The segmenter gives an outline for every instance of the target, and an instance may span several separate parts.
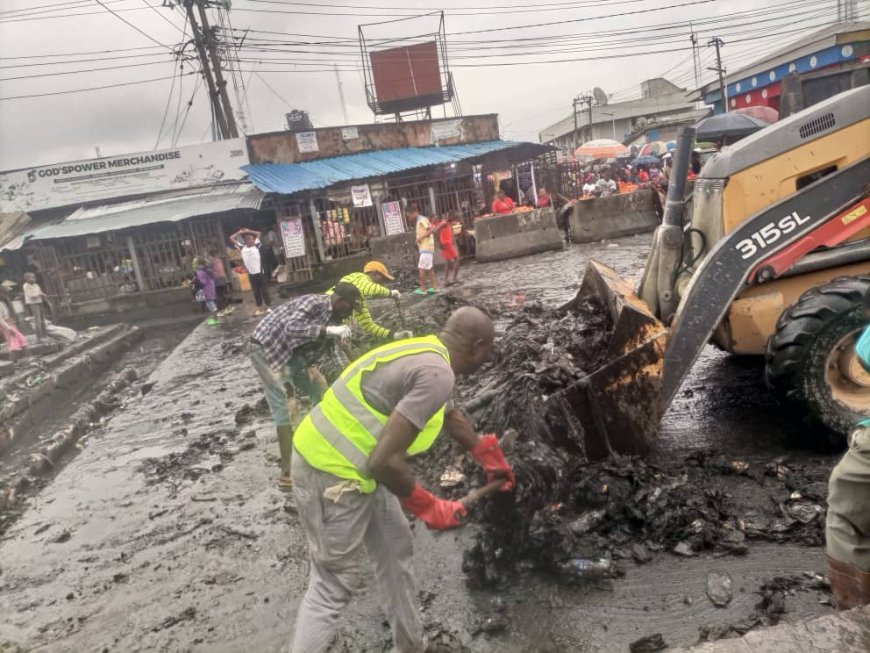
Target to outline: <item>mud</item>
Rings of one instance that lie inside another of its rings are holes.
[[[46,485],[0,543],[0,649],[79,651],[280,651],[286,644],[307,576],[307,546],[298,520],[283,510],[284,496],[275,489],[277,448],[272,427],[257,406],[263,394],[245,353],[243,336],[254,324],[237,310],[236,319],[211,330],[200,326],[149,377],[141,373],[142,387],[89,438],[85,447]],[[501,587],[469,588],[461,557],[486,534],[489,503],[481,504],[467,528],[436,534],[414,524],[415,565],[426,632],[443,650],[482,653],[625,652],[633,642],[659,632],[671,647],[695,644],[701,627],[716,628],[742,622],[763,598],[754,591],[775,577],[825,571],[824,549],[808,544],[819,521],[800,522],[814,511],[837,453],[794,448],[788,440],[800,426],[781,413],[765,390],[756,364],[733,360],[708,349],[666,418],[660,444],[642,467],[623,461],[637,478],[600,466],[575,465],[581,481],[613,480],[614,490],[663,488],[664,497],[677,496],[685,487],[666,488],[672,479],[713,483],[709,489],[724,494],[709,507],[707,495],[696,498],[702,511],[734,510],[763,534],[793,504],[787,531],[758,537],[746,526],[747,555],[736,555],[701,537],[696,554],[683,558],[649,540],[647,533],[671,533],[647,522],[657,515],[644,498],[633,507],[641,513],[637,523],[609,524],[608,510],[629,510],[616,505],[578,511],[569,536],[610,554],[625,574],[606,583],[565,583],[526,554],[515,556],[513,566],[497,572],[509,580]],[[532,302],[551,310],[573,297],[588,256],[598,257],[631,277],[642,267],[649,238],[641,237],[500,263],[465,267],[451,301],[477,301],[494,311],[501,331]],[[332,651],[387,652],[392,645],[371,571],[363,570],[359,596],[345,611]],[[461,493],[484,479],[447,441],[421,462],[431,467],[431,488],[440,494]],[[785,595],[782,623],[833,613],[819,589]],[[714,569],[732,578],[732,601],[721,609],[707,598],[707,578]],[[409,301],[405,317],[437,325],[433,300]],[[439,487],[441,474],[453,464],[464,477],[452,489]],[[521,432],[509,457],[531,459]],[[463,404],[479,394],[463,381],[456,399]],[[398,327],[396,311],[385,302],[384,324]],[[201,474],[184,472],[190,466],[203,467]]]

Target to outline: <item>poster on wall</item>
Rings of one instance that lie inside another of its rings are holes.
[[[300,132],[296,133],[297,146],[300,153],[307,153],[318,152],[319,150],[316,132],[311,131],[309,132]]]
[[[373,205],[369,186],[365,183],[364,185],[352,186],[351,190],[353,206],[358,208],[363,207],[369,207]]]
[[[342,139],[345,141],[351,140],[355,140],[359,138],[358,128],[355,126],[348,127],[342,127]]]
[[[306,255],[304,230],[301,218],[292,218],[280,221],[281,234],[284,246],[285,256],[289,258],[304,256]]]
[[[396,201],[394,202],[387,202],[382,205],[385,230],[387,236],[404,233],[404,224],[400,202]]]
[[[186,189],[245,179],[246,173],[240,168],[249,163],[245,138],[239,138],[192,146],[141,153],[104,157],[15,170],[0,173],[0,212],[33,211],[141,194]]]

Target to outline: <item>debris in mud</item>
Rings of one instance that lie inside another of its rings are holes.
[[[244,404],[235,414],[235,423],[240,426],[250,423],[256,417],[265,417],[269,415],[269,409],[265,397],[261,397],[254,405],[248,404]]]
[[[225,462],[232,460],[246,442],[251,441],[245,434],[243,443],[238,443],[239,431],[226,429],[221,431],[203,434],[181,451],[173,452],[161,457],[145,458],[135,470],[145,475],[148,484],[166,482],[176,484],[185,479],[194,480],[206,474],[222,471]]]
[[[814,546],[824,541],[824,499],[813,494],[812,518],[805,521],[782,516],[795,501],[792,486],[809,492],[825,470],[809,472],[796,466],[786,483],[760,475],[759,490],[771,498],[767,504],[737,500],[732,493],[734,470],[715,453],[696,454],[665,469],[638,458],[614,455],[611,459],[589,463],[574,460],[562,449],[541,441],[533,442],[521,439],[507,453],[515,469],[518,484],[514,493],[493,495],[478,511],[484,525],[471,549],[465,553],[463,567],[473,585],[503,585],[519,567],[554,572],[573,558],[635,559],[640,565],[649,558],[649,548],[669,550],[679,556],[693,556],[702,552],[746,554],[751,540],[792,541]],[[447,490],[455,496],[461,496],[466,483]],[[468,463],[464,472],[476,478],[473,463]],[[757,484],[757,479],[747,476],[743,482]]]
[[[163,620],[161,623],[153,627],[151,632],[158,632],[172,627],[182,622],[194,619],[196,616],[196,609],[193,607],[188,607],[180,613],[176,615],[172,615]]]
[[[629,649],[630,653],[655,653],[665,649],[669,646],[665,642],[661,633],[657,633],[641,638],[629,644]]]
[[[731,602],[732,596],[732,579],[727,573],[716,571],[708,572],[706,594],[715,607],[725,607]]]
[[[783,614],[787,612],[786,599],[798,592],[815,591],[822,594],[822,599],[831,597],[830,586],[826,578],[813,572],[805,572],[805,574],[776,577],[762,584],[757,593],[761,596],[760,600],[746,617],[737,622],[713,626],[705,626],[700,628],[699,642],[740,637],[755,628],[778,625]]]

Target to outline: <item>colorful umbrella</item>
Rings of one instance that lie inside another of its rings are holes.
[[[644,155],[639,157],[632,163],[636,167],[648,167],[653,166],[662,167],[662,161],[657,157],[653,155]]]
[[[666,142],[658,141],[655,141],[644,144],[639,151],[639,156],[646,156],[651,155],[656,156],[660,156],[667,152]]]
[[[627,147],[617,141],[609,139],[596,139],[585,143],[576,149],[575,154],[575,158],[579,161],[587,162],[599,159],[605,159],[616,158],[627,155],[629,151]]]
[[[675,150],[676,148],[676,141],[672,140],[673,141],[668,141],[666,144],[666,148],[669,153]]]
[[[747,115],[758,119],[770,124],[778,121],[779,117],[778,111],[769,106],[751,106],[734,110],[732,113]]]

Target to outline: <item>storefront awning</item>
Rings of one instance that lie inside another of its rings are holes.
[[[123,203],[85,208],[80,208],[58,224],[49,225],[34,231],[28,240],[41,240],[89,235],[164,222],[176,222],[192,217],[243,209],[259,209],[265,194],[251,184],[234,184],[190,191],[180,191]]]
[[[555,148],[550,146],[533,143],[496,140],[479,143],[422,148],[407,148],[373,151],[339,157],[288,164],[251,164],[242,167],[254,184],[266,193],[292,194],[300,191],[326,188],[338,183],[367,179],[430,166],[454,163],[474,159],[498,152],[510,154],[509,150],[515,150],[519,160],[532,158]]]
[[[31,221],[28,215],[22,212],[16,212],[12,213],[0,213],[0,251],[5,250],[16,250],[20,248],[25,234]]]

